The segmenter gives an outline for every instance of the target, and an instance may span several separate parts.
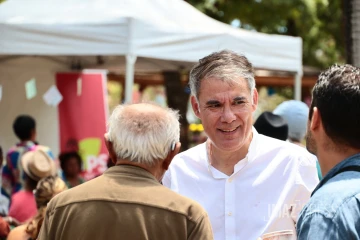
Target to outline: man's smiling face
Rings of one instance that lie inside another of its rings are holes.
[[[252,113],[256,110],[257,102],[257,93],[255,89],[252,97],[246,79],[240,79],[235,83],[230,83],[214,78],[202,81],[197,102],[193,95],[191,100],[194,112],[201,119],[206,133],[216,147],[226,151],[235,151],[240,149],[248,142],[252,129],[252,122],[253,124]]]

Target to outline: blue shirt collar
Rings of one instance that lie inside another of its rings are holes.
[[[324,185],[325,185],[327,181],[328,181],[340,172],[345,168],[352,167],[360,167],[360,153],[358,153],[344,160],[339,163],[327,173],[324,177],[319,183],[312,193],[311,196],[319,189]]]

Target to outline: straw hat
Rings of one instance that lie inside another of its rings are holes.
[[[55,176],[57,171],[56,168],[54,161],[44,150],[40,149],[37,149],[33,151],[29,151],[24,154],[21,159],[21,163],[25,173],[32,179],[37,181],[41,179],[42,178],[49,176]]]

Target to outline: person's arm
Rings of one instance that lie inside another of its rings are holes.
[[[198,239],[205,240],[214,240],[211,224],[207,214],[205,212],[196,222],[195,226],[190,232],[188,238],[188,240],[200,240]]]

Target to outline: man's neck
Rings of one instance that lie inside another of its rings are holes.
[[[164,173],[165,172],[161,171],[161,166],[158,166],[158,164],[161,164],[161,161],[157,161],[159,162],[153,165],[155,166],[151,166],[151,167],[144,164],[134,162],[127,160],[117,160],[116,165],[125,165],[136,166],[141,168],[149,172],[150,173],[160,182]]]
[[[249,148],[253,137],[252,133],[248,140],[240,149],[233,151],[224,151],[215,147],[211,142],[207,142],[208,155],[209,159],[209,163],[215,168],[220,171],[229,176],[233,174],[234,170],[234,166],[240,161],[245,158],[248,153]]]
[[[325,149],[322,151],[318,151],[317,155],[321,169],[322,175],[324,176],[333,168],[338,164],[344,160],[356,154],[360,153],[360,149],[357,149],[345,147],[344,148],[330,149]]]

